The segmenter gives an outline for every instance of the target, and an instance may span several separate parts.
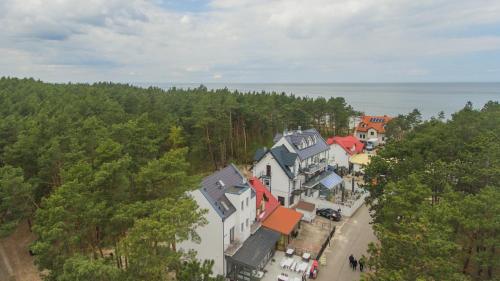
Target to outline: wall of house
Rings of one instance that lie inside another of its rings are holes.
[[[311,212],[306,210],[298,209],[296,209],[296,211],[302,213],[303,215],[302,219],[303,221],[312,222],[316,216],[315,211]]]
[[[364,141],[368,140],[369,138],[369,136],[367,132],[362,132],[356,131],[356,134],[355,135],[359,140]]]
[[[224,234],[227,230],[227,237],[225,237],[225,246],[229,244],[229,231],[232,226],[235,226],[235,239],[244,242],[250,235],[250,227],[255,220],[256,206],[255,197],[251,198],[251,190],[249,187],[246,191],[239,195],[226,193],[226,196],[235,207],[237,211],[231,215],[231,221],[226,220],[225,225],[225,229]],[[243,231],[241,226],[243,223]],[[243,210],[242,207],[242,202],[243,204]]]
[[[378,135],[378,139],[380,144],[384,144],[386,143],[385,134],[379,133]]]
[[[288,178],[287,174],[283,170],[279,164],[274,158],[271,153],[267,153],[261,160],[254,165],[253,169],[253,173],[255,177],[259,177],[266,173],[266,166],[269,165],[271,166],[271,177],[269,189],[273,195],[277,198],[281,196],[285,198],[285,206],[288,207],[289,205],[289,198],[293,181]]]
[[[367,139],[376,138],[378,138],[378,134],[376,130],[372,128],[370,128],[369,130],[368,128],[367,135]]]
[[[348,168],[349,166],[349,155],[340,145],[336,144],[332,144],[331,146],[330,144],[330,159],[332,159],[331,163],[334,165],[338,165],[339,167],[343,167]]]
[[[213,271],[214,275],[225,275],[225,262],[223,244],[223,226],[222,219],[216,212],[204,196],[198,189],[190,193],[191,197],[197,202],[199,208],[209,210],[205,217],[209,223],[197,229],[197,234],[201,237],[201,241],[199,244],[190,240],[181,242],[177,245],[178,249],[184,251],[193,250],[197,252],[197,258],[202,261],[210,259],[214,261]]]

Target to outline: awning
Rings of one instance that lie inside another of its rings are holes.
[[[246,240],[238,251],[232,256],[227,256],[225,257],[233,262],[247,266],[253,268],[260,268],[266,265],[261,264],[266,261],[265,259],[272,250],[274,250],[276,243],[280,238],[280,233],[274,231],[269,229],[264,228],[260,228],[256,233],[252,235]]]
[[[343,182],[343,180],[340,176],[335,173],[331,173],[331,174],[320,181],[321,184],[325,187],[329,189],[331,189]]]
[[[361,154],[357,154],[350,157],[349,162],[353,163],[351,164],[364,165],[368,165],[370,162],[370,156],[367,154],[363,153]]]

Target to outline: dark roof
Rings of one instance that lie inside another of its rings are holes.
[[[253,268],[260,268],[265,258],[275,247],[276,243],[280,237],[280,233],[276,232],[272,230],[261,227],[256,233],[252,235],[246,240],[238,251],[231,257],[227,256],[227,258],[237,263],[249,266]]]
[[[292,131],[289,135],[285,135],[285,139],[293,146],[300,159],[303,160],[308,158],[321,152],[329,150],[329,146],[316,129],[312,128],[307,130],[301,131]],[[316,141],[314,144],[302,149],[298,147],[304,139],[309,138],[307,137],[312,137]]]
[[[294,174],[292,172],[289,167],[293,166],[297,157],[297,154],[289,151],[284,145],[280,145],[282,146],[275,147],[271,149],[271,152],[273,156],[285,172],[289,178],[293,179],[294,178]]]
[[[255,153],[254,157],[254,161],[260,161],[265,155],[269,150],[268,148],[264,147],[263,148],[259,148]]]
[[[210,203],[215,210],[223,220],[228,217],[236,211],[236,209],[225,195],[226,193],[239,194],[251,187],[250,186],[245,178],[232,163],[224,168],[203,179],[201,185],[200,191]]]

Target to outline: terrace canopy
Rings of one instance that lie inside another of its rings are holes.
[[[326,188],[331,190],[332,189],[343,182],[343,180],[340,176],[333,172],[331,174],[321,180],[320,183]]]

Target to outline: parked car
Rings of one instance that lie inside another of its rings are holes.
[[[342,216],[341,216],[340,212],[337,211],[330,208],[321,208],[316,210],[316,215],[318,215],[334,221],[340,221]]]

